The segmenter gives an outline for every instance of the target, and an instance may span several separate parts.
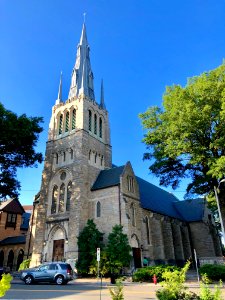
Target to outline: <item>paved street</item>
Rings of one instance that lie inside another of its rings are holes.
[[[29,286],[26,286],[22,281],[16,280],[13,281],[11,288],[7,293],[2,299],[8,299],[12,300],[23,299],[46,299],[69,300],[75,299],[84,300],[89,300],[87,299],[96,300],[111,300],[109,289],[110,285],[109,281],[103,280],[102,289],[99,281],[92,279],[79,279],[64,286],[60,286],[45,284],[37,284]],[[155,292],[161,286],[159,285],[155,286],[154,284],[150,283],[144,283],[140,284],[136,283],[125,283],[124,292],[125,300],[143,300],[156,299]],[[187,284],[193,292],[197,292],[199,289],[197,282]],[[223,286],[223,294],[225,300],[225,289]]]

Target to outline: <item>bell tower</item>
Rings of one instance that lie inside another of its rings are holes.
[[[40,193],[35,205],[36,213],[34,220],[34,236],[32,260],[32,266],[44,260],[51,261],[58,258],[62,259],[75,258],[78,256],[77,237],[89,218],[90,213],[89,208],[91,188],[100,170],[111,168],[112,162],[109,121],[108,114],[105,104],[103,82],[101,84],[101,92],[99,104],[96,100],[94,89],[94,78],[90,61],[90,48],[88,43],[85,24],[83,24],[80,40],[77,49],[76,61],[72,71],[71,82],[67,100],[63,101],[62,96],[62,86],[63,82],[61,73],[57,100],[52,109],[52,115],[50,120],[48,138],[46,146],[45,160]],[[62,251],[59,253],[58,248]]]

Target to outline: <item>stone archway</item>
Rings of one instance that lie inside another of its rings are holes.
[[[48,238],[48,255],[47,253],[48,260],[55,261],[61,261],[65,259],[65,243],[67,239],[66,231],[65,230],[62,226],[58,225],[55,225],[50,232]]]
[[[131,244],[133,255],[134,267],[137,268],[141,268],[142,266],[141,249],[139,246],[139,242],[138,238],[136,234],[133,234],[131,237]]]
[[[8,268],[9,266],[10,270],[11,272],[13,268],[14,257],[14,253],[13,250],[10,250],[8,255],[7,266]]]
[[[18,255],[17,259],[17,263],[16,270],[18,270],[20,265],[23,261],[24,253],[23,249],[20,249]]]
[[[0,252],[0,267],[3,267],[4,263],[4,252],[2,249]]]

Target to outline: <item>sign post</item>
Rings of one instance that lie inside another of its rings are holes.
[[[99,276],[99,269],[100,255],[100,248],[97,248],[97,255],[98,269],[98,278]]]

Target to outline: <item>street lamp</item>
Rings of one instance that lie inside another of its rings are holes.
[[[224,228],[223,221],[220,208],[219,200],[217,190],[217,189],[214,185],[214,190],[217,204],[219,216],[220,224],[221,222],[222,235],[223,239],[223,243],[225,243],[225,233]],[[225,182],[225,179],[223,179],[219,182],[218,187],[219,189],[220,185],[220,184]]]

